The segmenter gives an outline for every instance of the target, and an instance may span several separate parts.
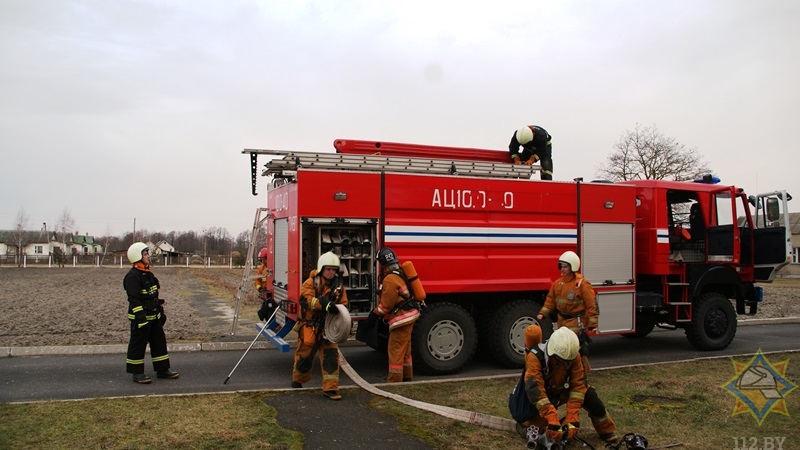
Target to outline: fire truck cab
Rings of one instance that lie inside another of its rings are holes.
[[[725,349],[736,333],[737,315],[754,315],[762,297],[756,281],[771,281],[776,270],[789,262],[791,248],[786,216],[788,195],[784,190],[748,198],[740,188],[718,184],[711,176],[694,182],[644,180],[618,183],[541,181],[532,179],[539,167],[509,164],[507,152],[488,150],[367,141],[335,140],[336,154],[246,149],[251,159],[253,195],[256,191],[258,154],[272,157],[260,175],[271,177],[267,198],[267,270],[270,295],[281,307],[264,335],[278,347],[289,351],[284,339],[298,319],[300,287],[321,254],[331,250],[341,257],[340,276],[346,287],[354,324],[362,321],[377,304],[380,280],[375,254],[381,247],[390,246],[402,261],[412,260],[427,292],[426,309],[414,326],[412,341],[415,369],[431,374],[455,373],[468,364],[480,346],[501,365],[520,368],[524,361],[524,331],[535,319],[554,280],[558,278],[557,259],[567,249],[581,256],[581,273],[595,288],[600,313],[598,334],[643,337],[656,327],[681,328],[695,347],[705,350]],[[547,318],[540,323],[548,336],[553,324]],[[384,345],[389,330],[383,330],[379,346]]]

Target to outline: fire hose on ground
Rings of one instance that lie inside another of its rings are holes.
[[[343,354],[339,351],[339,356],[340,368],[361,388],[375,395],[391,399],[415,408],[424,410],[452,419],[472,424],[503,431],[515,432],[516,422],[510,419],[494,416],[487,414],[438,405],[407,398],[398,394],[385,391],[372,385],[362,378],[349,364]]]
[[[495,416],[488,414],[471,411],[410,399],[401,395],[385,391],[372,385],[361,377],[352,367],[341,352],[338,353],[340,367],[355,384],[372,394],[391,399],[411,407],[423,410],[454,420],[497,430],[516,433],[516,422],[510,419]],[[226,378],[223,384],[227,383],[233,373],[277,312],[277,308],[265,322],[262,328],[255,338]],[[646,440],[644,440],[644,447],[629,447],[629,439],[622,439],[619,444],[626,444],[626,447],[636,449],[647,448]],[[676,443],[665,446],[651,449],[669,448],[682,445],[682,443]],[[629,433],[624,438],[634,437],[639,438],[640,436]],[[591,447],[586,441],[579,439],[583,444]]]

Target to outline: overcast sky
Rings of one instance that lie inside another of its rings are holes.
[[[751,193],[787,188],[797,197],[790,210],[800,212],[800,126],[800,2],[795,0],[546,1],[332,1],[0,0],[0,229],[13,228],[20,207],[27,213],[31,229],[54,225],[66,207],[82,235],[119,235],[134,228],[165,232],[224,227],[234,236],[251,228],[256,207],[266,205],[266,178],[259,177],[259,197],[251,196],[249,160],[242,148],[261,148],[332,152],[337,137],[504,150],[515,128],[531,123],[545,127],[553,137],[555,180],[592,179],[624,131],[650,125],[698,152],[724,183],[739,185]]]

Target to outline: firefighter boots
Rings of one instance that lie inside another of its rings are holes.
[[[157,377],[159,378],[172,379],[176,379],[179,377],[179,373],[166,369],[168,370],[157,372]]]
[[[145,373],[141,373],[139,374],[133,374],[133,381],[140,384],[147,384],[151,382],[151,378],[144,374]]]
[[[340,400],[342,397],[337,390],[330,390],[328,391],[324,391],[323,394],[326,397],[332,400]]]

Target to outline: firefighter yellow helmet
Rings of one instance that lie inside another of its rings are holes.
[[[581,264],[579,256],[575,252],[569,251],[565,251],[559,258],[559,264],[563,263],[567,263],[570,267],[572,272],[576,272],[580,270],[580,264]]]
[[[520,145],[524,145],[532,141],[534,133],[532,129],[528,126],[523,126],[517,130],[515,134],[516,138]]]
[[[550,337],[546,345],[546,351],[549,357],[554,355],[564,360],[571,361],[577,358],[580,346],[578,337],[572,330],[567,327],[559,327]]]
[[[332,252],[329,251],[321,255],[318,260],[317,271],[318,275],[322,273],[323,268],[328,266],[336,268],[338,271],[340,264],[340,260],[338,256]]]
[[[142,242],[135,242],[128,248],[127,252],[127,256],[131,264],[135,263],[142,260],[142,255],[145,250],[149,250],[148,246]]]
[[[524,336],[525,344],[526,349],[530,349],[537,345],[541,343],[542,339],[542,331],[539,325],[534,323],[526,327]]]

